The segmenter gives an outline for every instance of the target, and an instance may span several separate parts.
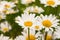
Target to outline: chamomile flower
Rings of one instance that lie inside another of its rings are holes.
[[[26,13],[22,14],[21,18],[20,16],[19,16],[15,18],[15,22],[19,24],[18,25],[22,26],[24,28],[30,28],[34,26],[35,18],[35,14],[31,14]]]
[[[3,22],[0,24],[0,30],[5,33],[6,32],[7,32],[12,29],[10,23],[9,25],[7,21]]]
[[[14,39],[17,40],[29,40],[28,36],[28,31],[27,30],[22,32],[23,35],[18,36]],[[35,30],[31,29],[30,31],[30,35],[29,36],[30,36],[30,40],[39,40],[37,39],[38,35],[38,34],[35,34]],[[39,35],[40,35],[41,34],[39,34]]]
[[[2,1],[1,0],[1,4],[4,8],[8,9],[12,8],[16,6],[14,2]]]
[[[40,0],[41,4],[45,4],[45,8],[47,6],[57,7],[58,4],[59,6],[59,4],[58,0]]]
[[[2,13],[6,15],[7,14],[13,14],[17,12],[18,12],[18,10],[10,9],[6,10],[8,9],[4,9]]]
[[[16,6],[14,2],[2,1],[0,3],[0,13],[7,15],[5,14],[11,14],[16,12],[13,8],[13,7],[17,7]]]
[[[38,20],[37,21],[38,16],[37,16],[35,21],[34,26],[33,28],[38,31],[42,29],[43,28]]]
[[[29,13],[30,12],[35,13],[39,13],[39,14],[45,11],[40,7],[36,6],[29,6],[31,7],[27,7],[24,11],[24,12],[28,12]]]
[[[9,40],[9,37],[8,36],[4,36],[2,33],[0,36],[0,40]]]
[[[47,15],[44,16],[42,15],[36,19],[40,22],[40,23],[43,28],[45,28],[45,31],[48,31],[50,29],[52,31],[53,31],[52,27],[56,28],[57,27],[59,23],[58,24],[59,20],[55,17],[57,16],[50,14],[49,16]]]
[[[35,2],[35,0],[21,0],[21,3],[24,4],[29,4],[33,2]]]

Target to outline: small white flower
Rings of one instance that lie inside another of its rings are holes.
[[[38,31],[42,29],[43,28],[38,20],[37,21],[38,15],[35,20],[34,26],[33,29],[38,30]]]
[[[44,29],[45,27],[45,31],[48,31],[49,29],[52,30],[52,27],[56,28],[57,27],[59,23],[58,24],[59,20],[55,18],[57,17],[56,16],[51,14],[49,16],[45,15],[45,16],[42,15],[36,19],[40,22],[40,24]]]
[[[35,2],[35,0],[21,0],[21,3],[24,4],[29,4],[33,2]]]
[[[6,15],[7,14],[13,14],[19,11],[17,10],[11,9],[5,10],[7,9],[3,10],[3,12],[2,13]]]
[[[4,36],[2,33],[0,36],[0,40],[9,40],[9,37],[8,36]]]
[[[1,2],[1,6],[3,6],[3,7],[8,9],[12,8],[16,6],[14,2],[2,1]]]
[[[58,0],[40,0],[41,4],[45,4],[45,8],[47,6],[57,7],[58,4],[59,6],[59,4]]]
[[[9,25],[7,21],[3,22],[0,24],[0,30],[5,33],[6,32],[7,32],[12,29],[10,23]]]
[[[26,13],[22,14],[21,18],[20,16],[19,16],[15,18],[15,22],[19,24],[18,25],[22,26],[24,28],[29,28],[33,27],[35,20],[35,14],[31,14]]]
[[[27,7],[24,11],[25,13],[28,12],[28,13],[31,12],[40,14],[41,13],[45,11],[40,7],[36,6],[29,6],[31,7]]]
[[[12,14],[18,11],[14,11],[13,7],[15,7],[16,6],[14,2],[2,1],[0,3],[0,20],[3,19],[5,19],[7,13],[8,14]]]

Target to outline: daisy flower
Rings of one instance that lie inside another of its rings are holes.
[[[34,26],[35,18],[35,14],[31,14],[26,13],[22,14],[21,18],[20,16],[19,16],[15,18],[15,22],[19,24],[18,25],[22,26],[24,28],[30,28]]]
[[[10,9],[6,10],[8,9],[5,9],[1,12],[6,15],[7,14],[13,14],[17,12],[18,12],[18,10]]]
[[[0,3],[0,15],[5,15],[6,17],[6,14],[11,14],[16,12],[18,11],[16,11],[12,8],[16,6],[14,2],[2,1]],[[1,18],[1,17],[0,16],[0,18]]]
[[[0,36],[0,40],[9,40],[9,37],[8,36],[4,36],[2,33]]]
[[[29,4],[33,2],[35,2],[35,0],[21,0],[21,3],[24,4]]]
[[[2,1],[1,0],[1,4],[4,8],[8,9],[12,8],[16,6],[14,2]]]
[[[45,15],[46,16],[42,15],[39,15],[41,16],[36,19],[40,22],[40,24],[44,29],[45,27],[45,31],[46,31],[50,30],[53,31],[52,27],[56,28],[57,27],[59,23],[58,24],[59,20],[55,17],[57,16],[50,14],[49,16]]]
[[[40,7],[36,6],[29,6],[31,7],[27,7],[24,11],[24,12],[28,12],[29,14],[29,12],[36,13],[41,13],[45,11]]]
[[[34,27],[32,28],[38,31],[40,31],[42,28],[42,26],[41,26],[39,21],[37,20],[38,16],[37,16],[35,20]]]
[[[12,29],[10,23],[9,25],[7,21],[3,22],[0,24],[0,30],[5,33],[6,32],[7,32]]]
[[[14,39],[17,40],[29,40],[28,36],[28,32],[26,28],[22,33],[23,35],[18,36]],[[33,29],[30,30],[30,34],[29,37],[30,35],[30,40],[39,40],[37,39],[38,35],[38,34],[35,34],[35,30]],[[39,34],[39,35],[40,35],[41,34]]]
[[[56,6],[60,4],[59,3],[58,0],[42,0],[44,1],[40,0],[41,4],[45,4],[45,8],[47,6],[58,7]]]

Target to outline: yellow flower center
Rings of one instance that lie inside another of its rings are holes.
[[[3,28],[3,31],[6,32],[10,29],[7,28]]]
[[[27,3],[31,3],[33,1],[31,0],[26,0]]]
[[[30,21],[26,21],[25,23],[24,21],[24,25],[27,27],[30,27],[34,24]]]
[[[40,27],[39,26],[35,26],[35,28],[37,31]]]
[[[35,40],[35,36],[34,35],[30,35],[29,38],[30,36],[30,40],[34,40]],[[27,35],[26,40],[29,40],[29,39]]]
[[[47,35],[46,40],[52,40],[52,36],[51,35]]]
[[[45,20],[42,22],[43,26],[48,27],[48,28],[51,27],[52,24],[50,20]]]
[[[3,13],[8,14],[9,11],[7,10],[3,10]]]
[[[6,4],[5,7],[6,8],[10,8],[10,5]]]
[[[36,13],[38,13],[38,9],[35,8],[34,11]]]
[[[50,6],[55,4],[55,2],[53,1],[47,1],[47,4]]]

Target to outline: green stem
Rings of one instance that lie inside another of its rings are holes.
[[[54,30],[52,33],[52,39],[50,40],[54,40],[53,39],[54,34],[53,36],[54,32]]]
[[[28,28],[28,40],[30,40],[30,28]]]
[[[46,32],[45,35],[44,40],[46,40],[47,34],[49,32]]]

